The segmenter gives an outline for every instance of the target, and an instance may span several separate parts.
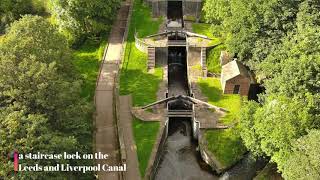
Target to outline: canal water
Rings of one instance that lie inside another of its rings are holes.
[[[170,118],[169,122],[169,126],[168,137],[164,147],[165,149],[162,155],[160,163],[155,179],[158,180],[213,180],[218,179],[202,159],[201,160],[200,154],[197,150],[197,142],[192,139],[192,130],[191,125],[190,118]]]
[[[245,155],[243,159],[239,161],[236,165],[231,168],[224,173],[219,175],[212,171],[210,166],[205,163],[202,159],[199,151],[197,151],[198,142],[192,139],[192,131],[190,118],[170,118],[169,125],[168,136],[164,146],[164,150],[161,156],[160,164],[157,169],[157,173],[154,180],[249,180],[253,179],[258,171],[263,169],[268,162],[264,159],[260,158],[257,160],[249,153]]]

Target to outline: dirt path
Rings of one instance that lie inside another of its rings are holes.
[[[117,129],[115,121],[114,112],[114,100],[113,96],[114,86],[114,80],[118,72],[122,49],[122,44],[125,32],[127,21],[130,4],[130,0],[126,0],[128,1],[124,2],[118,12],[117,20],[115,22],[111,31],[108,41],[109,44],[106,51],[104,60],[101,65],[101,72],[98,79],[97,84],[95,98],[96,113],[95,122],[96,127],[95,136],[95,151],[100,152],[105,154],[109,154],[109,159],[97,161],[96,163],[100,164],[117,165],[121,165],[120,159],[118,138],[117,133]],[[121,179],[121,172],[102,172],[98,172],[98,178],[101,180],[117,180]]]

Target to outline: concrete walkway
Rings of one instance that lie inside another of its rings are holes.
[[[138,159],[137,154],[137,149],[134,138],[132,125],[133,117],[132,119],[131,108],[132,103],[131,99],[131,95],[127,96],[120,96],[120,110],[119,125],[122,130],[124,138],[124,141],[127,159],[127,166],[128,168],[126,173],[125,171],[125,175],[126,179],[135,180],[141,180],[141,176],[140,176]]]
[[[96,114],[95,121],[96,128],[95,137],[95,151],[100,152],[105,154],[109,154],[109,158],[106,160],[100,160],[95,162],[99,164],[117,165],[121,165],[119,150],[119,146],[117,133],[117,129],[114,114],[114,97],[113,99],[114,90],[115,78],[118,72],[122,49],[122,44],[126,27],[125,26],[128,16],[130,4],[130,0],[126,0],[128,1],[124,2],[118,12],[117,21],[116,19],[111,32],[108,41],[109,44],[105,53],[105,57],[101,65],[101,72],[98,78],[95,97]],[[117,180],[121,179],[121,172],[102,172],[97,172],[99,180]]]

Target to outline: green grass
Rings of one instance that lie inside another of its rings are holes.
[[[84,80],[83,88],[82,89],[81,96],[85,98],[89,101],[92,101],[94,96],[95,90],[95,86],[100,64],[103,54],[106,43],[107,42],[103,40],[99,41],[88,39],[81,47],[74,51],[73,56],[74,61],[73,61],[76,67],[76,68],[82,76]]]
[[[207,130],[205,134],[206,139],[208,142],[208,148],[215,156],[222,165],[226,167],[229,167],[239,160],[242,157],[246,150],[241,140],[237,126],[236,126],[226,130]],[[216,78],[207,78],[205,79],[200,79],[198,83],[200,87],[202,93],[207,97],[209,103],[217,106],[225,108],[230,111],[226,116],[222,117],[219,121],[226,125],[232,125],[237,122],[240,109],[241,105],[241,97],[238,95],[229,95],[223,94],[221,89],[220,80]]]
[[[147,73],[147,54],[140,51],[135,47],[134,36],[135,31],[139,32],[139,37],[144,37],[158,32],[162,19],[162,18],[154,20],[151,16],[150,8],[145,5],[139,0],[135,0],[133,13],[130,25],[124,60],[122,66],[120,77],[120,94],[123,95],[131,94],[133,99],[133,106],[141,106],[155,101],[160,82],[162,81],[162,76],[163,72],[161,68],[156,68],[154,73]],[[156,139],[157,134],[159,130],[160,124],[156,122],[143,122],[137,119],[135,119],[133,123],[133,128],[137,151],[141,176],[144,177],[152,149]]]
[[[120,95],[132,94],[134,106],[140,106],[156,101],[156,94],[159,88],[159,84],[162,80],[162,76],[163,72],[161,68],[156,68],[153,74],[147,72],[147,54],[140,51],[135,47],[134,38],[134,33],[136,29],[139,33],[140,38],[141,37],[152,34],[157,33],[160,25],[162,21],[162,18],[156,20],[152,20],[150,8],[136,0],[134,3],[134,9],[130,26],[124,61],[122,65],[120,81]]]
[[[160,123],[156,122],[144,122],[140,120],[135,118],[133,122],[133,128],[134,136],[137,147],[137,151],[139,163],[139,168],[141,176],[144,177],[145,173],[148,163],[151,152],[156,139],[157,133],[159,131]]]
[[[139,37],[144,37],[148,35],[154,34],[158,32],[160,25],[163,21],[163,17],[156,19],[152,18],[152,16],[150,8],[145,4],[140,1],[142,0],[135,0],[134,5],[134,10],[131,21],[130,26],[130,30],[128,39],[132,41],[134,41],[133,35],[135,30],[138,32]]]
[[[230,125],[237,121],[239,112],[240,112],[241,102],[241,98],[239,95],[229,94],[223,94],[220,82],[221,81],[217,78],[208,78],[204,79],[200,79],[198,83],[200,87],[202,93],[207,97],[208,97],[208,102],[211,104],[221,107],[225,108],[229,111],[231,111],[224,117],[219,121],[227,125]]]
[[[208,37],[217,40],[215,41],[219,41],[219,39],[215,37],[214,36],[211,29],[211,25],[210,24],[202,23],[193,23],[192,26],[193,32],[197,33],[198,34],[204,35]]]
[[[221,44],[216,46],[209,51],[207,58],[207,67],[209,72],[220,74],[221,72],[220,57],[221,51],[222,51],[226,49],[225,45]]]
[[[225,167],[229,167],[231,166],[242,158],[244,153],[246,152],[246,149],[242,142],[242,140],[240,136],[236,127],[233,128],[224,130],[207,130],[205,133],[205,137],[208,143],[208,150],[212,152],[219,162]]]
[[[220,39],[214,36],[211,29],[211,25],[210,24],[200,23],[194,23],[192,26],[194,32],[198,34],[201,34],[213,39],[213,41],[209,44],[212,45],[217,45],[209,51],[207,58],[207,67],[209,72],[218,73],[218,74],[221,73],[221,68],[219,60],[221,51],[226,49],[226,47],[222,44],[221,43]]]

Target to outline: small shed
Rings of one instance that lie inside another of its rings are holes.
[[[222,89],[224,94],[239,94],[242,96],[248,96],[250,85],[252,80],[249,70],[240,62],[236,60],[234,60],[222,66],[221,77],[221,81]]]

